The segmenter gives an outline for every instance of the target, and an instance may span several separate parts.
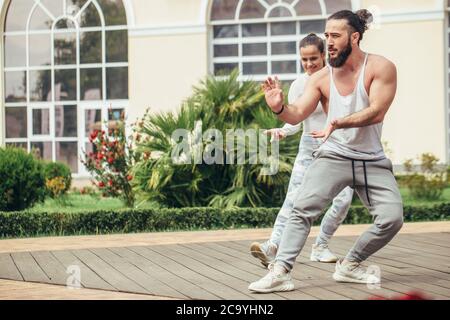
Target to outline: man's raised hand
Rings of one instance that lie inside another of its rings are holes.
[[[284,100],[283,92],[281,88],[281,84],[277,77],[276,76],[273,80],[271,77],[267,77],[269,78],[263,83],[262,88],[264,90],[266,102],[272,110],[272,111],[276,113],[280,111],[282,107]]]

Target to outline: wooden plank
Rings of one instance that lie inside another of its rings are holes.
[[[81,281],[81,285],[86,288],[113,291],[119,291],[103,279],[93,271],[79,259],[69,251],[52,251],[51,253],[67,270],[69,267],[76,266],[80,268]]]
[[[311,262],[309,259],[311,248],[312,240],[308,240],[306,243],[304,248],[298,258],[295,266],[292,271],[293,277],[299,277],[298,273],[305,275],[312,280],[306,280],[307,283],[312,283],[316,286],[318,285],[318,281],[320,281],[323,288],[346,297],[354,299],[365,299],[371,296],[378,295],[388,295],[397,294],[398,292],[383,289],[377,290],[370,289],[365,285],[347,283],[347,284],[338,283],[331,278],[335,270],[335,263],[323,263]],[[242,244],[242,248],[247,248],[250,242],[240,241],[236,241],[237,244]]]
[[[104,280],[110,284],[119,291],[122,292],[138,293],[147,294],[150,292],[144,288],[133,281],[115,269],[96,255],[90,251],[85,249],[80,250],[75,250],[71,251],[75,256],[79,258],[82,262],[90,268]]]
[[[393,239],[388,245],[398,247],[400,248],[418,251],[423,256],[438,258],[444,260],[450,261],[450,248],[443,247],[417,241],[415,241],[411,238],[398,237]]]
[[[50,279],[50,283],[55,284],[62,285],[66,285],[69,274],[66,273],[66,269],[63,264],[60,263],[50,252],[46,251],[41,251],[39,252],[31,252],[31,254],[41,267],[49,278]]]
[[[157,297],[149,295],[143,295],[123,293],[101,290],[94,290],[82,288],[77,290],[69,290],[64,286],[49,284],[34,283],[21,281],[9,280],[0,280],[0,301],[5,300],[78,300],[175,300],[164,297]]]
[[[396,259],[400,254],[395,250],[389,249],[389,245],[378,252],[379,255],[375,254],[369,258],[369,263],[375,263],[383,268],[382,272],[383,271],[389,271],[389,273],[393,275],[408,276],[412,276],[416,277],[419,275],[430,274],[430,273],[434,275],[443,273],[435,271],[420,267],[410,265],[406,263],[400,262],[396,262],[392,263],[392,259]],[[346,245],[341,238],[339,242],[334,242],[330,247],[332,251],[341,256],[345,256],[350,247],[353,245],[353,241],[348,241]],[[391,252],[387,255],[386,252]]]
[[[404,248],[408,248],[412,250],[417,250],[421,253],[426,254],[436,254],[440,257],[444,259],[450,259],[450,248],[445,247],[438,245],[427,243],[421,241],[416,238],[400,236],[397,236],[388,244]]]
[[[412,254],[409,254],[402,252],[394,247],[390,247],[389,244],[376,253],[376,256],[384,259],[388,258],[392,261],[389,263],[395,262],[399,262],[404,264],[402,265],[407,265],[419,267],[440,272],[447,274],[450,272],[450,267],[438,264],[434,264],[433,260],[421,257],[417,251]],[[344,239],[340,241],[348,243],[348,249],[350,249],[353,244],[352,242]]]
[[[330,290],[327,286],[324,286],[322,290],[318,290],[310,289],[306,290],[302,288],[301,291],[307,294],[312,295],[318,298],[325,299],[337,299],[337,296],[344,300],[349,299],[355,299],[362,296],[362,295],[366,296],[368,294],[362,293],[356,289],[356,291],[351,290],[345,295],[339,290],[334,291]],[[248,261],[253,258],[248,254],[244,253],[242,249],[248,248],[247,244],[244,246],[240,245],[239,242],[222,242],[216,244],[221,245],[233,250],[233,254],[242,258]],[[294,268],[291,274],[293,279],[297,279],[301,276],[309,275],[315,277],[320,278],[320,270],[314,270],[317,272],[311,272],[313,270],[309,270],[310,272],[303,272],[305,271],[302,267],[302,273],[298,268]],[[322,296],[317,296],[318,292],[322,292]],[[331,273],[329,272],[325,274],[330,277]],[[329,291],[326,295],[323,290],[325,290]],[[323,272],[321,276],[324,276]],[[329,284],[333,282],[330,281]]]
[[[183,247],[179,245],[172,245],[171,249],[187,257],[187,260],[181,258],[180,261],[185,261],[189,263],[188,261],[194,260],[191,266],[198,270],[200,270],[194,267],[199,264],[204,265],[213,270],[212,271],[211,276],[217,272],[222,273],[227,276],[222,283],[232,285],[237,289],[242,287],[242,292],[247,292],[249,280],[252,279],[253,275],[247,272],[241,270],[229,264],[196,251],[189,248]],[[268,294],[263,296],[259,299],[279,300],[284,298],[276,294]],[[204,270],[207,272],[209,270]]]
[[[10,254],[8,253],[0,253],[0,278],[2,279],[15,280],[21,281],[24,279],[23,278],[16,266]]]
[[[151,247],[132,247],[131,249],[135,252],[140,254],[169,271],[178,275],[188,281],[202,288],[202,289],[212,293],[222,299],[232,299],[247,300],[252,298],[243,294],[210,278],[206,275],[202,275],[184,266],[177,261],[166,257],[151,249]]]
[[[357,299],[365,299],[371,296],[378,295],[388,295],[397,294],[397,292],[387,289],[373,290],[364,285],[354,284],[343,284],[337,283],[330,277],[334,271],[335,264],[326,264],[313,262],[309,261],[309,257],[310,253],[303,250],[297,261],[296,265],[292,271],[292,276],[295,278],[302,276],[307,276],[310,280],[304,280],[306,283],[313,283],[317,286],[319,280],[321,286],[327,290],[348,298]],[[243,241],[236,241],[235,244],[241,245],[241,249],[248,248],[249,242]],[[309,243],[305,247],[310,248]],[[239,246],[235,248],[239,251]],[[329,279],[324,282],[323,279]]]
[[[196,244],[180,245],[184,247],[190,248],[195,251],[203,253],[208,256],[213,257],[218,260],[223,262],[239,271],[242,271],[248,279],[249,282],[254,281],[264,276],[267,272],[267,270],[261,267],[254,264],[237,258],[233,256],[228,255],[221,251],[224,247],[215,248],[215,244],[205,243],[201,244]],[[284,298],[295,300],[317,300],[317,298],[313,296],[304,293],[298,290],[288,292],[281,292],[275,293]],[[296,283],[296,288],[301,286],[304,283]],[[263,295],[258,295],[258,298]]]
[[[12,253],[11,256],[14,262],[19,270],[25,281],[33,282],[46,283],[50,281],[48,277],[41,268],[29,252],[18,252],[16,253]]]
[[[351,300],[351,299],[339,294],[336,294],[335,292],[325,289],[321,287],[310,287],[308,288],[304,288],[302,291],[306,293],[314,296],[322,300]]]
[[[168,271],[141,255],[133,251],[129,248],[110,248],[110,250],[118,255],[127,259],[131,263],[143,271],[150,274],[157,275],[159,280],[168,286],[184,295],[185,296],[190,299],[203,299],[216,300],[220,298],[187,281],[178,275]]]
[[[260,264],[258,260],[240,251],[238,252],[235,250],[223,245],[223,242],[209,243],[205,245],[214,250],[224,255],[230,257],[227,259],[231,259],[238,262],[234,262],[235,267],[239,263],[245,263],[248,268],[252,268],[255,272],[256,277],[251,281],[255,281],[267,274],[267,269]],[[303,274],[293,278],[296,280],[301,281],[306,280],[311,278]]]
[[[386,267],[383,266],[379,259],[375,259],[373,256],[369,258],[371,262],[375,262],[381,267],[382,275],[382,286],[384,287],[385,280],[389,280],[395,282],[404,284],[410,287],[410,291],[417,290],[426,290],[430,293],[448,297],[447,289],[432,283],[437,278],[429,277],[428,275],[427,279],[428,283],[421,281],[416,281],[417,276],[404,276],[396,274],[386,271]],[[334,252],[344,254],[346,253],[348,245],[344,250],[342,247],[335,243],[333,247]],[[405,283],[406,280],[409,283]]]
[[[450,233],[446,232],[441,232],[439,233],[426,233],[406,234],[402,234],[401,236],[406,239],[413,239],[420,242],[442,247],[449,248],[450,248]]]
[[[228,269],[229,265],[221,263],[213,267],[210,266],[192,258],[178,251],[172,246],[152,246],[151,249],[166,257],[171,259],[196,272],[200,274],[205,275],[212,280],[216,281],[233,290],[236,291],[235,299],[254,299],[254,296],[248,290],[248,280],[243,280],[233,276],[231,276],[223,271]],[[285,300],[282,297],[272,294],[268,294],[268,299]]]
[[[398,290],[396,289],[403,286],[397,286],[406,279],[413,279],[414,282],[409,283],[408,286],[404,286],[408,288],[404,293],[410,292],[418,289],[421,290],[428,290],[428,293],[434,296],[444,297],[440,293],[444,293],[441,287],[430,284],[425,284],[424,282],[416,281],[417,276],[412,277],[410,276],[406,277],[386,271],[389,270],[389,266],[380,265],[382,268],[382,288],[385,288],[393,290]],[[348,251],[348,246],[345,246],[345,248],[339,247],[335,242],[334,244],[333,251],[336,253],[340,253],[344,254]],[[437,280],[437,278],[428,278],[428,281]],[[374,261],[373,255],[370,259],[370,261]],[[321,266],[324,264],[319,264],[316,266]],[[378,265],[380,262],[376,261]]]
[[[105,248],[99,248],[97,249],[92,249],[90,250],[103,260],[109,264],[117,270],[147,290],[150,294],[154,295],[178,298],[184,299],[186,297],[170,287],[169,287],[157,279],[156,277],[146,273],[129,262],[125,258],[121,257],[114,253],[110,250]]]

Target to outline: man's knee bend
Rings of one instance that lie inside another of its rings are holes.
[[[394,223],[393,221],[393,229],[394,229],[398,232],[402,227],[404,222],[403,215],[403,214],[399,216],[395,221]]]
[[[378,216],[375,222],[377,226],[381,229],[386,229],[395,232],[397,232],[402,228],[403,224],[403,212],[402,208],[396,208],[396,210],[391,210],[386,212],[386,215],[382,216]]]
[[[402,228],[403,224],[403,216],[395,216],[397,217],[393,217],[386,222],[386,228],[392,232],[397,232]]]

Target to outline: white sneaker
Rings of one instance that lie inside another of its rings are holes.
[[[274,266],[274,264],[270,264],[269,269],[269,273],[261,279],[257,281],[250,284],[248,289],[253,292],[263,293],[280,292],[290,291],[294,290],[294,284],[292,280],[290,272],[287,273],[282,271],[279,266]]]
[[[336,262],[335,272],[333,275],[333,279],[339,282],[364,283],[362,284],[375,284],[380,283],[380,279],[376,276],[367,272],[361,265],[360,263],[354,262],[343,262],[343,259]]]
[[[277,251],[277,246],[269,241],[266,242],[261,244],[261,243],[256,242],[252,243],[250,248],[250,252],[252,256],[259,259],[262,265],[266,268],[272,263],[274,262],[276,257]]]
[[[313,244],[310,259],[311,261],[327,263],[333,263],[337,261],[338,261],[338,257],[331,252],[328,247],[328,245],[326,245],[320,244],[322,245]]]

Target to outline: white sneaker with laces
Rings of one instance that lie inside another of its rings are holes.
[[[333,263],[338,261],[338,257],[330,251],[328,245],[324,244],[316,245],[318,244],[313,244],[310,259],[311,261],[327,263]]]
[[[354,262],[345,261],[345,263],[343,259],[336,262],[335,272],[333,275],[333,279],[339,282],[361,283],[366,284],[375,284],[380,283],[380,279],[376,276],[367,272],[361,265],[360,263]]]
[[[267,241],[263,243],[256,242],[252,243],[250,248],[250,252],[252,256],[260,260],[261,264],[266,268],[272,263],[274,262],[276,257],[277,251],[277,246],[269,241]]]
[[[290,272],[285,272],[284,268],[280,266],[276,266],[273,264],[269,264],[269,273],[261,279],[257,281],[250,284],[248,288],[250,291],[260,293],[283,292],[290,291],[294,290],[294,284],[292,280]]]

